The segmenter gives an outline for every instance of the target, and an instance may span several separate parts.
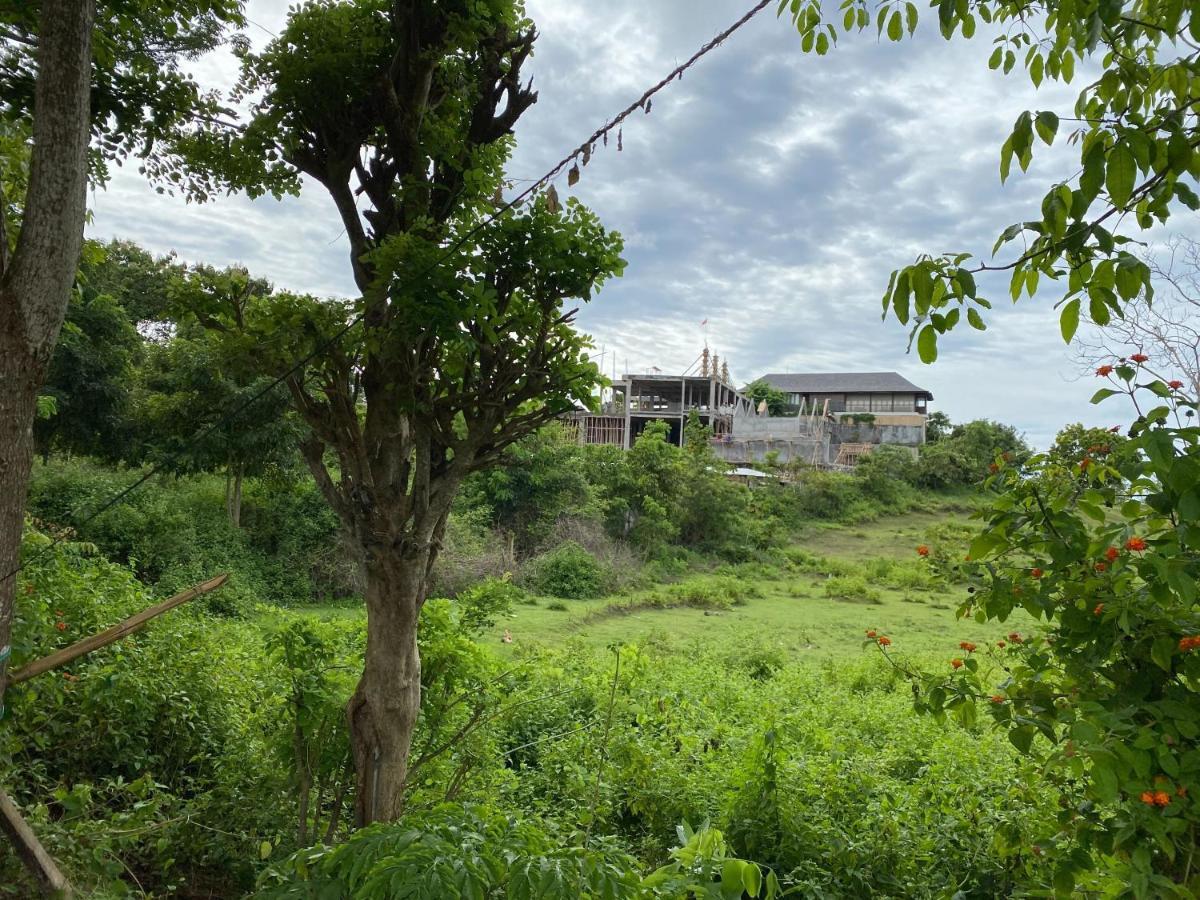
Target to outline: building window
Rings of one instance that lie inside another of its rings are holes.
[[[847,395],[845,403],[845,411],[850,412],[871,412],[871,399],[869,395]]]

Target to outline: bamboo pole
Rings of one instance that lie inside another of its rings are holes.
[[[73,894],[72,887],[53,859],[40,843],[7,794],[0,788],[0,829],[9,839],[25,866],[33,875],[46,895],[50,897],[70,898]]]
[[[229,578],[229,574],[221,574],[146,609],[113,626],[30,663],[19,669],[9,672],[7,682],[11,685],[19,683],[68,663],[84,655],[106,646],[139,630],[152,619],[191,600],[220,588]]]

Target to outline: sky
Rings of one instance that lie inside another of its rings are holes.
[[[624,127],[623,151],[600,147],[574,189],[559,181],[560,195],[575,194],[624,237],[628,269],[580,312],[579,325],[593,337],[608,374],[657,368],[674,374],[690,367],[706,343],[729,364],[734,382],[745,383],[768,372],[897,371],[934,394],[932,406],[959,422],[983,417],[1012,424],[1041,447],[1066,423],[1117,424],[1128,415],[1120,405],[1090,406],[1096,383],[1059,337],[1053,291],[1011,305],[1005,277],[980,280],[981,293],[996,302],[985,333],[961,327],[942,339],[939,360],[929,367],[907,352],[907,331],[892,319],[882,322],[880,301],[891,271],[926,253],[963,250],[987,259],[996,237],[1011,222],[1036,217],[1042,193],[1072,171],[1070,147],[1040,148],[1029,171],[999,183],[999,148],[1024,109],[1053,109],[1067,115],[1087,71],[1078,72],[1074,87],[1046,83],[1037,92],[1023,75],[989,72],[990,37],[981,29],[973,41],[943,41],[931,20],[922,22],[914,38],[894,45],[870,32],[846,37],[825,57],[801,53],[799,35],[771,6],[656,97],[650,114],[636,113]],[[508,171],[514,179],[534,179],[751,6],[748,0],[527,0],[540,35],[527,69],[540,96],[516,127],[517,149]],[[316,185],[281,201],[231,196],[201,206],[158,194],[128,165],[92,197],[91,237],[132,239],[153,251],[217,265],[241,264],[285,289],[334,296],[353,294],[347,246],[331,202]],[[285,0],[249,0],[247,38],[260,47],[282,28],[288,10]],[[237,77],[231,55],[218,51],[191,66],[202,85],[227,89]],[[1198,219],[1185,211],[1175,229],[1200,235]]]

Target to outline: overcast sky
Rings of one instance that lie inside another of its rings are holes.
[[[825,57],[804,55],[790,21],[775,18],[774,4],[655,99],[652,112],[627,122],[621,154],[612,144],[596,154],[574,192],[625,238],[629,268],[581,313],[580,323],[607,353],[605,369],[682,371],[694,361],[705,341],[729,362],[735,381],[745,382],[767,372],[898,371],[935,394],[934,406],[959,421],[983,417],[1012,423],[1041,445],[1064,423],[1116,424],[1121,408],[1088,406],[1095,379],[1082,378],[1058,335],[1053,293],[1009,305],[1006,278],[980,284],[997,305],[986,334],[963,328],[944,339],[940,359],[931,367],[906,354],[907,332],[892,320],[880,322],[880,300],[890,271],[924,252],[963,250],[987,256],[997,234],[1009,223],[1036,216],[1042,192],[1070,171],[1070,150],[1039,151],[1029,172],[999,185],[999,148],[1023,108],[1070,110],[1076,90],[1053,85],[1036,93],[1026,78],[988,71],[989,37],[946,43],[927,20],[912,41],[878,43],[873,32],[845,39]],[[748,0],[528,0],[528,10],[542,33],[529,66],[540,99],[517,125],[518,150],[509,171],[517,179],[535,177],[750,7]],[[288,289],[321,294],[352,295],[347,248],[332,204],[318,188],[281,202],[230,197],[200,207],[156,194],[127,165],[95,199],[91,236],[129,238],[152,250],[219,265],[238,263]],[[283,26],[285,0],[248,0],[249,37],[258,47]],[[227,88],[237,75],[230,56],[217,53],[194,67],[203,85]],[[1198,231],[1194,216],[1175,227]]]

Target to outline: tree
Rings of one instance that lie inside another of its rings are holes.
[[[296,442],[302,430],[290,410],[288,390],[262,371],[238,340],[251,304],[269,294],[272,286],[237,266],[219,271],[204,265],[174,268],[164,304],[156,311],[157,327],[146,321],[142,326],[170,336],[148,343],[135,419],[137,446],[131,452],[140,461],[150,461],[164,470],[180,474],[223,470],[226,476],[226,508],[232,525],[240,527],[243,479],[296,460]],[[253,402],[253,414],[237,417],[228,414]],[[171,318],[183,320],[182,325],[170,325]],[[197,422],[212,424],[198,431]],[[145,312],[156,312],[147,304]]]
[[[117,296],[95,290],[95,286],[82,278],[78,289],[73,292],[41,395],[53,399],[54,413],[35,422],[34,435],[38,450],[45,456],[55,449],[113,459],[123,458],[131,442],[130,421],[134,369],[142,354],[142,339]],[[97,255],[105,252],[98,244],[85,244],[85,255]]]
[[[765,381],[760,379],[747,386],[744,391],[745,395],[752,399],[756,408],[764,400],[768,406],[768,415],[773,416],[782,416],[787,415],[788,411],[787,395],[782,391],[772,386]]]
[[[178,57],[198,54],[216,44],[225,23],[240,18],[238,0],[178,0],[155,4],[104,3],[98,15],[95,0],[43,0],[0,7],[0,112],[18,136],[28,136],[28,144],[16,147],[10,136],[0,142],[6,152],[28,153],[28,175],[11,176],[23,166],[6,159],[0,201],[0,702],[2,706],[17,566],[33,448],[31,424],[67,307],[83,240],[89,157],[102,179],[105,161],[136,153],[155,165],[155,141],[173,129],[181,118],[213,112],[213,105],[178,68]],[[157,171],[169,179],[173,173],[167,157]],[[95,136],[98,153],[89,155],[90,136]]]
[[[1200,396],[1200,242],[1176,235],[1169,243],[1164,258],[1152,255],[1147,258],[1152,277],[1158,286],[1152,300],[1147,294],[1140,294],[1125,304],[1120,315],[1082,335],[1075,345],[1075,356],[1088,376],[1101,365],[1133,353],[1146,353],[1161,361],[1168,376],[1180,377],[1189,387],[1191,394]]]
[[[403,810],[408,754],[420,706],[419,616],[455,494],[469,474],[494,463],[508,446],[589,396],[600,375],[587,358],[588,341],[573,329],[568,299],[588,300],[604,280],[621,269],[620,240],[578,203],[545,198],[484,225],[502,185],[512,126],[537,97],[520,79],[536,35],[514,0],[319,3],[293,8],[283,33],[260,54],[245,54],[241,93],[262,95],[242,133],[209,129],[192,135],[191,165],[228,187],[260,191],[296,189],[302,173],[329,193],[350,244],[350,263],[361,297],[346,303],[282,294],[254,300],[240,325],[225,313],[224,326],[255,341],[245,351],[285,377],[294,404],[311,431],[300,449],[323,494],[361,551],[365,573],[368,634],[364,671],[347,710],[357,777],[356,821],[395,820]]]
[[[952,424],[948,414],[942,411],[936,411],[929,414],[926,420],[926,439],[928,443],[935,443],[950,435]]]

